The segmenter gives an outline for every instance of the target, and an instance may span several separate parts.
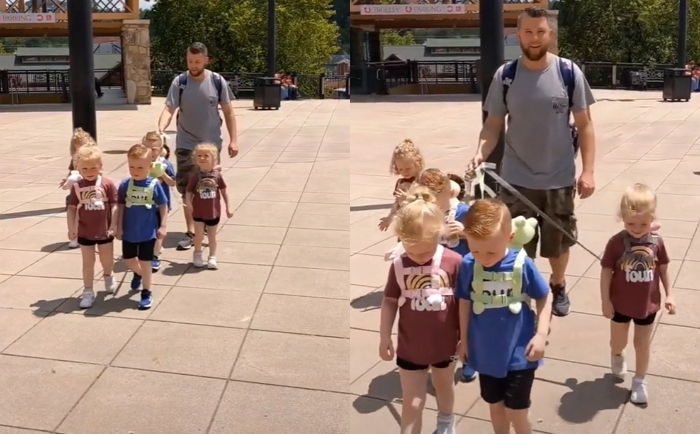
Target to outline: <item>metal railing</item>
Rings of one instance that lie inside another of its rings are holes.
[[[653,88],[658,89],[663,87],[664,75],[664,69],[671,68],[675,65],[665,64],[622,63],[604,62],[583,62],[579,64],[586,77],[591,87],[606,88]]]
[[[469,86],[471,92],[476,92],[478,88],[478,78],[476,62],[472,61],[400,61],[396,62],[381,62],[368,64],[369,68],[376,71],[376,75],[381,87],[388,89],[404,85],[415,84],[425,85],[448,84],[464,84]]]
[[[58,94],[63,95],[65,101],[69,101],[70,89],[70,72],[66,70],[0,70],[0,93],[25,94],[39,93]],[[103,87],[121,87],[123,83],[122,79],[121,68],[114,69],[103,69],[94,71],[97,82]]]

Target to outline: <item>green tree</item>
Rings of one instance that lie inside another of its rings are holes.
[[[388,30],[386,31],[382,31],[380,37],[382,45],[412,45],[416,43],[415,39],[413,35],[410,31],[400,32],[393,30]]]
[[[153,39],[152,52],[154,68],[164,68],[185,69],[185,50],[192,41],[202,41],[210,49],[211,68],[220,71],[253,72],[264,72],[266,68],[267,16],[267,2],[256,0],[159,0],[148,15],[151,21]],[[320,73],[331,56],[339,50],[339,30],[332,18],[331,0],[277,0],[277,69],[301,73]]]

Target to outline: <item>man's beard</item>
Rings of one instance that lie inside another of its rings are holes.
[[[189,72],[191,76],[195,77],[199,77],[204,71],[204,69],[196,70],[194,70],[190,69]]]
[[[525,46],[522,43],[520,44],[522,52],[529,60],[534,61],[538,61],[542,59],[547,54],[548,48],[547,46],[543,45],[536,51],[532,49]]]

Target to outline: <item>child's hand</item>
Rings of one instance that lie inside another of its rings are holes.
[[[653,234],[658,234],[658,233],[660,229],[661,225],[659,222],[655,221],[650,225],[650,232]]]
[[[234,214],[233,212],[227,209],[226,213],[228,218],[232,218]]]
[[[610,319],[612,319],[614,315],[614,309],[611,301],[609,299],[607,300],[603,300],[602,303],[602,312],[605,318]]]
[[[533,362],[541,359],[544,355],[545,348],[546,344],[546,340],[544,336],[538,333],[529,342],[525,352],[528,361]]]
[[[59,183],[59,188],[63,188],[65,186],[67,179],[68,178],[63,178]]]
[[[68,233],[68,239],[71,240],[75,240],[77,237],[77,231],[73,230],[70,230]]]
[[[459,236],[464,230],[464,228],[463,224],[457,221],[450,221],[446,226],[446,234],[445,234],[447,238],[451,238]]]
[[[382,231],[386,231],[390,226],[392,222],[392,218],[388,217],[384,217],[380,219],[380,222],[378,226],[381,232]]]
[[[167,230],[166,227],[162,226],[158,228],[157,234],[157,238],[162,240],[163,239],[165,238],[167,234]]]
[[[380,338],[379,353],[381,360],[389,361],[393,360],[395,351],[394,350],[393,343],[390,336],[389,338]]]
[[[402,202],[406,200],[408,194],[407,191],[398,188],[394,191],[393,195],[397,201]]]
[[[466,340],[465,342],[460,341],[458,344],[457,349],[457,354],[459,358],[462,363],[467,363],[468,353],[467,344]]]
[[[110,228],[108,228],[107,233],[108,238],[110,237],[114,237],[116,232],[116,230],[114,226],[110,226]]]
[[[670,295],[666,297],[665,303],[665,307],[669,314],[674,315],[676,312],[676,305],[674,300],[672,296]]]

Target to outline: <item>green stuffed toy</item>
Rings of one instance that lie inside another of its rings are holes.
[[[159,159],[152,163],[149,175],[150,176],[154,178],[158,178],[162,176],[165,172],[166,168],[166,164],[165,164]]]
[[[472,284],[473,290],[471,294],[473,312],[478,315],[488,308],[496,308],[508,306],[509,310],[514,314],[519,314],[522,308],[522,303],[524,299],[522,295],[522,276],[523,268],[527,255],[523,246],[534,238],[538,221],[534,218],[526,218],[521,215],[512,219],[512,232],[513,236],[508,247],[513,250],[519,250],[515,260],[512,272],[486,272],[479,263],[474,263],[474,276]],[[484,281],[512,281],[512,295],[508,297],[502,296],[494,296],[483,292]]]

